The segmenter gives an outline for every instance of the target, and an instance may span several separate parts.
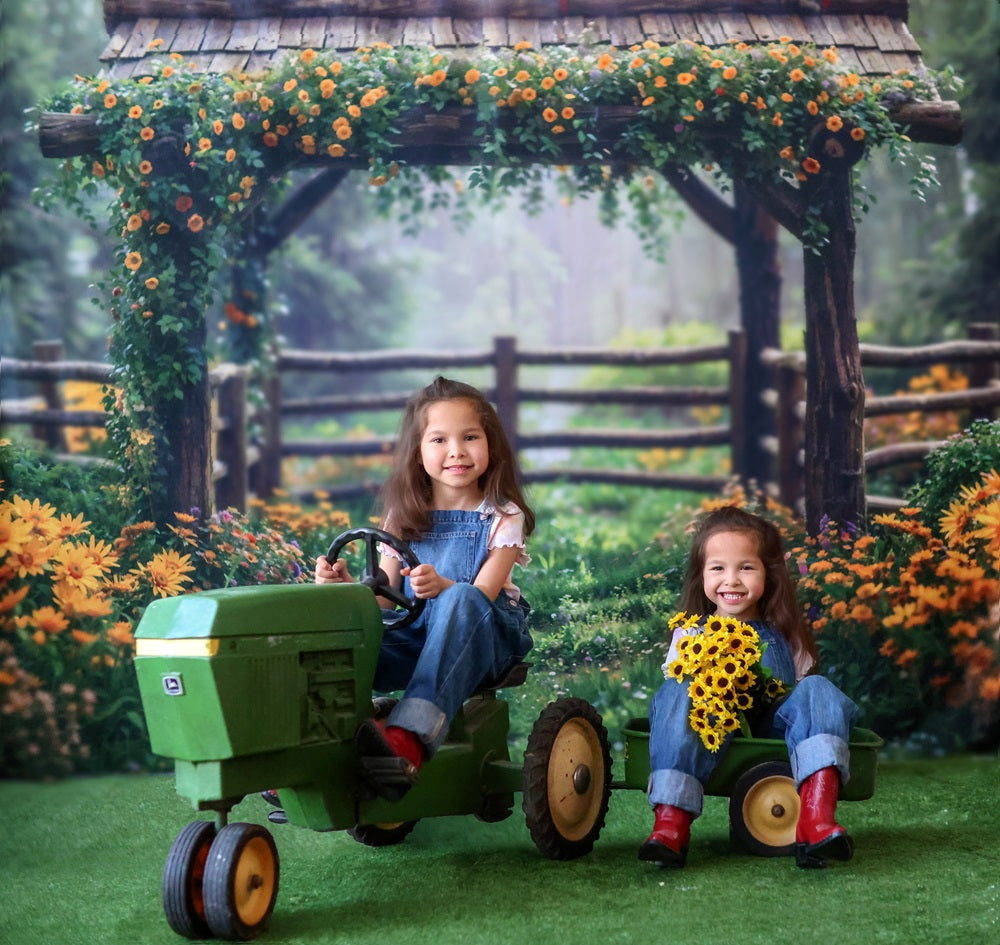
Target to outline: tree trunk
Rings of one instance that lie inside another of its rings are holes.
[[[764,391],[774,386],[772,377],[761,361],[761,352],[766,348],[780,349],[780,297],[782,280],[778,256],[778,224],[737,181],[734,185],[735,210],[737,218],[735,248],[740,287],[741,324],[747,339],[744,408],[745,477],[761,485],[774,480],[774,458],[765,447],[765,438],[775,435],[775,411],[764,402]]]
[[[804,245],[804,281],[806,316],[806,369],[805,506],[807,528],[812,535],[818,532],[824,517],[839,523],[863,526],[865,516],[863,422],[865,394],[855,313],[853,271],[857,237],[852,215],[851,168],[836,166],[811,183],[809,200],[828,229],[828,243],[819,253]]]

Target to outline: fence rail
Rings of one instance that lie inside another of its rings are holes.
[[[733,475],[744,476],[738,459],[746,453],[739,440],[744,412],[752,407],[740,403],[746,346],[742,332],[729,332],[727,344],[671,349],[518,349],[514,338],[496,337],[492,348],[448,354],[422,351],[331,352],[279,351],[276,374],[264,382],[267,406],[253,418],[264,432],[257,443],[248,442],[247,369],[225,364],[211,373],[216,406],[216,499],[219,506],[245,508],[250,488],[264,496],[281,487],[281,464],[284,457],[369,457],[389,454],[394,437],[286,440],[282,433],[284,419],[401,410],[410,392],[285,397],[282,390],[289,376],[299,372],[328,375],[430,369],[446,372],[464,368],[488,368],[493,370],[494,384],[485,386],[518,453],[549,449],[687,449],[730,446],[732,474],[711,476],[565,466],[527,469],[527,482],[575,481],[711,492],[719,492]],[[972,325],[969,339],[911,348],[861,345],[862,366],[874,368],[908,368],[942,364],[962,367],[970,377],[967,391],[867,397],[865,418],[959,409],[971,418],[996,416],[1000,405],[1000,342],[995,325]],[[0,403],[0,425],[30,425],[34,436],[58,450],[66,427],[103,426],[103,412],[67,410],[62,406],[59,381],[76,380],[109,383],[110,368],[101,362],[61,361],[61,344],[47,342],[37,345],[35,360],[0,359],[0,377],[39,383],[42,397]],[[801,353],[765,351],[761,368],[771,371],[774,385],[767,398],[775,416],[774,434],[767,439],[775,458],[776,482],[764,484],[788,505],[797,506],[802,496],[802,458],[806,361]],[[717,406],[729,409],[729,424],[688,428],[522,430],[518,418],[523,405],[554,403],[583,406],[608,404],[665,408]],[[640,368],[706,364],[724,361],[728,374],[728,386],[625,386],[612,389],[553,388],[519,385],[519,367],[607,366]],[[866,451],[866,468],[870,473],[918,460],[941,442],[900,442]],[[376,490],[377,482],[362,482],[329,491],[334,500]],[[902,503],[897,497],[869,495],[871,508],[892,508]]]

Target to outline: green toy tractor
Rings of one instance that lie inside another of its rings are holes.
[[[552,859],[570,859],[590,852],[604,824],[611,790],[611,759],[606,730],[598,713],[583,699],[565,698],[549,704],[536,720],[521,765],[511,761],[508,745],[509,708],[497,691],[524,682],[527,665],[475,693],[459,711],[441,748],[421,769],[419,782],[397,803],[377,798],[365,782],[352,738],[363,719],[386,712],[386,701],[372,699],[372,685],[384,626],[377,596],[389,596],[401,609],[387,621],[412,620],[424,603],[391,590],[377,564],[377,543],[388,543],[416,565],[409,548],[385,532],[362,528],[339,535],[327,555],[332,559],[351,541],[365,542],[365,566],[358,584],[237,587],[159,600],[149,605],[136,632],[136,669],[153,752],[175,760],[175,790],[198,810],[214,814],[213,820],[195,820],[180,831],[167,855],[162,884],[163,907],[171,929],[188,938],[252,939],[266,929],[275,904],[279,881],[279,857],[271,831],[259,824],[229,822],[229,813],[245,796],[276,788],[289,824],[319,831],[346,830],[358,841],[375,846],[401,842],[420,818],[469,813],[488,823],[510,817],[518,791],[530,834],[541,852]]]

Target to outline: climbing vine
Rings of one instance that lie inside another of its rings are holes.
[[[623,182],[637,207],[640,225],[656,230],[647,186],[650,168],[697,166],[724,179],[738,174],[800,186],[824,172],[825,155],[816,153],[817,137],[838,139],[844,152],[887,146],[894,157],[907,151],[908,139],[889,117],[892,104],[933,94],[927,78],[904,73],[877,80],[839,69],[836,50],[800,47],[785,38],[765,48],[735,42],[719,50],[688,42],[665,47],[651,41],[626,50],[594,45],[454,51],[374,45],[343,56],[306,49],[262,75],[204,74],[177,53],[153,59],[148,75],[132,79],[78,77],[46,109],[96,116],[99,142],[95,155],[71,159],[43,199],[67,201],[82,210],[82,195],[111,185],[111,230],[121,238],[107,289],[115,388],[109,395],[110,431],[138,488],[155,489],[167,443],[165,417],[206,369],[208,332],[205,320],[221,268],[239,252],[237,241],[245,216],[296,167],[367,160],[370,183],[391,200],[422,202],[427,179],[440,181],[454,172],[398,164],[399,128],[406,116],[458,108],[473,114],[481,164],[468,172],[468,188],[495,198],[525,185],[537,195],[538,165],[558,162],[569,141],[575,160],[555,173],[566,194],[597,192],[608,196]],[[264,310],[250,297],[228,299],[219,329],[224,348],[249,360],[259,356],[269,336]],[[608,109],[627,105],[619,139],[610,150],[598,140]],[[931,170],[920,164],[915,186],[927,184]],[[806,233],[819,249],[823,233]]]

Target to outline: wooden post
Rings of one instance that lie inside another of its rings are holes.
[[[517,453],[518,447],[517,361],[516,347],[517,342],[514,336],[500,336],[494,338],[494,352],[496,379],[495,390],[495,403],[500,420],[513,450]]]
[[[247,371],[231,364],[219,370],[223,375],[216,391],[217,414],[219,427],[216,437],[216,458],[225,464],[225,474],[215,485],[215,500],[217,509],[234,508],[242,512],[246,510],[248,489],[247,436],[246,402],[247,398]]]
[[[65,428],[58,424],[38,424],[33,427],[32,435],[53,450],[65,449]],[[34,341],[33,348],[34,356],[37,361],[52,363],[62,360],[64,348],[60,340]],[[51,411],[61,411],[63,406],[58,383],[55,379],[47,379],[40,382],[42,394],[47,409]]]
[[[968,370],[970,389],[987,388],[1000,377],[997,361],[971,361]],[[990,323],[969,323],[968,328],[968,336],[970,340],[987,341],[995,341],[1000,335],[1000,330],[996,324]],[[979,419],[990,420],[996,416],[996,408],[988,405],[973,406],[970,410],[970,421]]]
[[[801,504],[803,493],[803,468],[801,457],[803,439],[802,404],[805,398],[805,382],[803,373],[798,365],[791,363],[781,363],[775,371],[778,397],[777,416],[777,431],[779,446],[778,472],[780,498],[784,505],[801,513]]]
[[[731,473],[744,483],[754,477],[749,468],[748,459],[751,449],[747,406],[751,407],[748,413],[759,412],[762,408],[746,404],[747,375],[747,336],[743,331],[731,329],[728,333],[729,347],[729,418],[731,465]],[[761,488],[766,480],[757,479],[755,484]]]
[[[262,440],[259,444],[259,458],[252,470],[252,478],[253,490],[258,498],[268,499],[281,485],[282,435],[281,413],[282,393],[280,367],[275,359],[272,372],[263,378],[260,385],[263,393],[265,406],[261,418]]]
[[[854,303],[854,263],[856,248],[856,234],[852,211],[851,170],[846,164],[825,169],[810,186],[809,200],[827,229],[827,243],[819,253],[804,244],[804,279],[806,314],[806,345],[805,514],[808,531],[816,535],[824,517],[842,524],[864,525],[865,509],[863,424],[865,395]]]

